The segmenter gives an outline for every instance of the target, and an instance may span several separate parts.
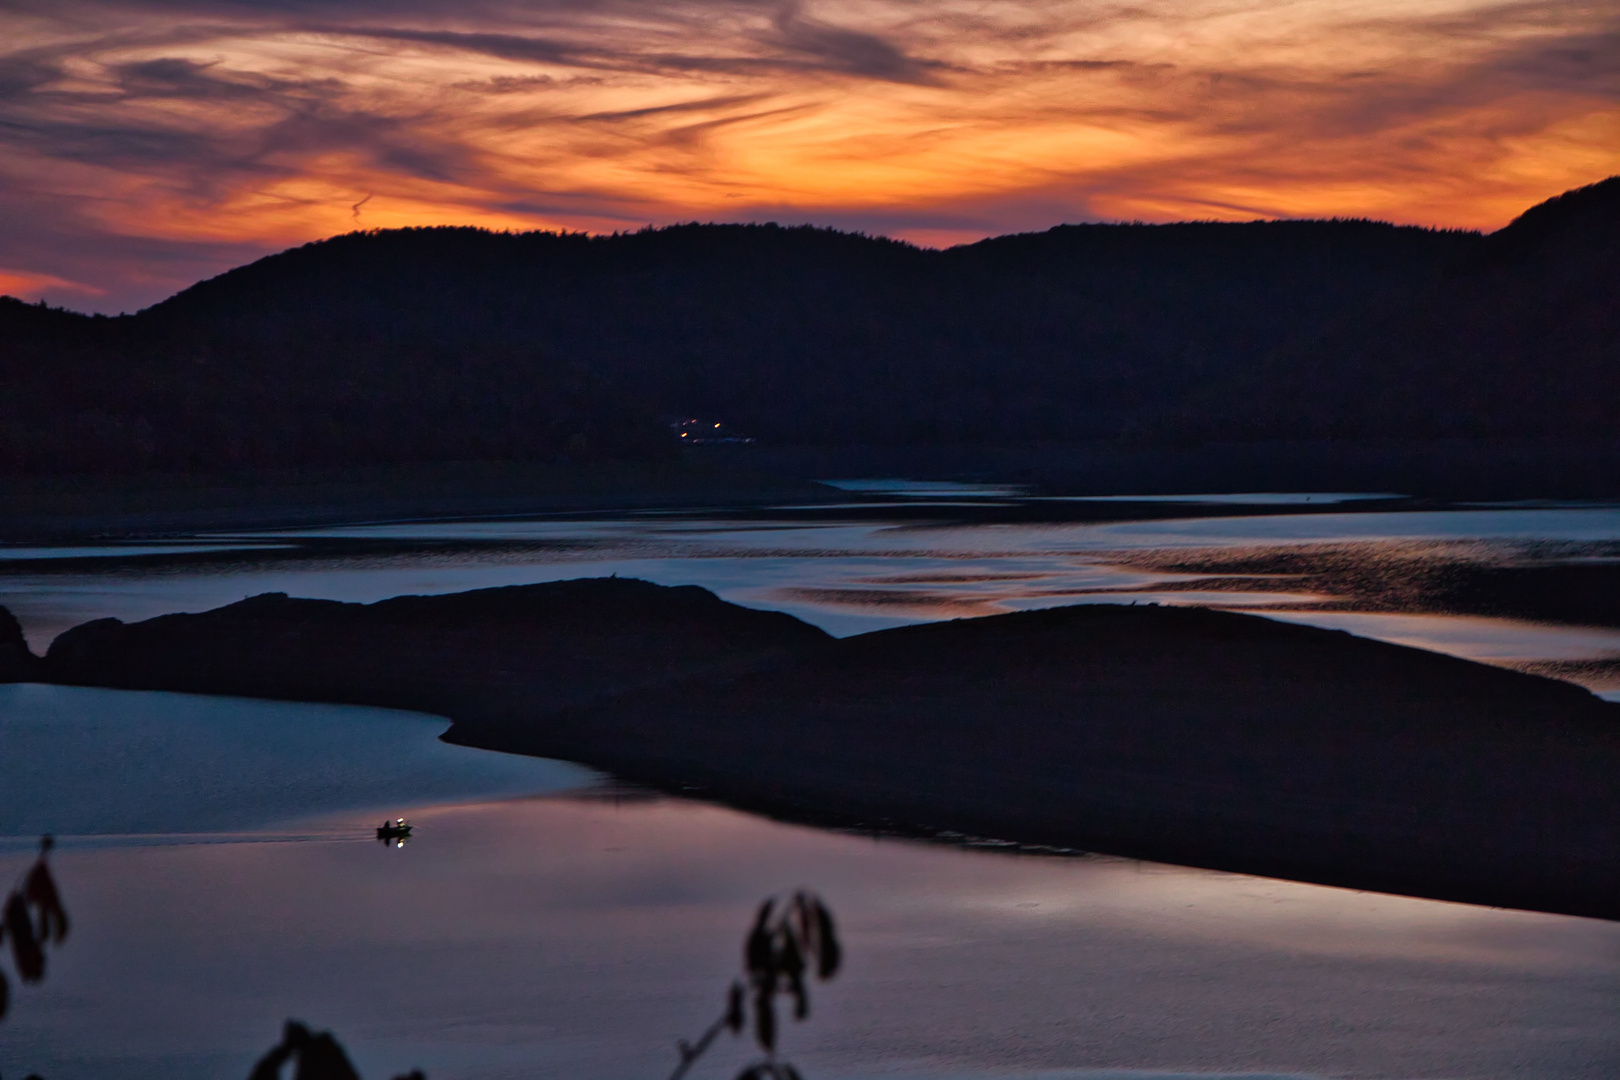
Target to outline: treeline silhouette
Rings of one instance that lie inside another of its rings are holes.
[[[608,237],[435,228],[355,233],[287,251],[199,284],[138,314],[105,319],[0,299],[0,474],[240,468],[459,460],[654,459],[676,453],[669,420],[705,416],[772,444],[899,446],[1121,440],[1171,444],[1287,438],[1608,437],[1620,362],[1620,177],[1547,201],[1492,235],[1353,221],[1067,226],[940,251],[811,227],[688,225]]]

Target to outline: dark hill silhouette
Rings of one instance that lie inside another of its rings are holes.
[[[1163,443],[1329,437],[1608,437],[1603,405],[1620,389],[1616,179],[1544,203],[1491,237],[1351,220],[1070,226],[934,252],[887,240],[806,227],[689,225],[608,237],[435,228],[348,234],[272,256],[202,283],[134,316],[96,319],[0,301],[0,473],[201,469],[568,457],[655,458],[672,452],[664,418],[713,415],[769,444],[903,446],[1130,440]]]
[[[1305,435],[1396,435],[1414,431],[1436,436],[1472,436],[1597,434],[1613,423],[1610,402],[1620,386],[1620,178],[1612,178],[1542,203],[1456,257],[1425,287],[1392,298],[1331,329],[1317,343],[1276,355],[1252,385],[1254,430],[1271,430],[1268,411],[1283,407]],[[1358,388],[1336,404],[1323,397],[1322,386]]]
[[[1568,270],[1579,270],[1579,260],[1590,257],[1614,259],[1616,246],[1620,241],[1620,176],[1570,191],[1531,208],[1486,241],[1481,256],[1476,262],[1477,266],[1505,265],[1539,256],[1546,257]]]
[[[264,594],[202,614],[167,615],[132,625],[113,619],[96,620],[71,629],[54,640],[41,667],[51,681],[141,689],[186,689],[194,692],[387,705],[453,714],[468,700],[542,713],[647,685],[664,685],[711,671],[750,665],[829,640],[825,633],[788,615],[733,606],[696,586],[669,588],[638,580],[610,578],[545,583],[436,596],[403,596],[367,605]]]
[[[39,662],[29,648],[20,624],[8,609],[0,607],[0,683],[27,681],[39,673]]]
[[[665,588],[638,581],[594,579],[357,605],[265,595],[202,614],[170,615],[130,625],[106,619],[71,629],[53,642],[37,676],[63,683],[362,703],[435,711],[455,720],[449,738],[469,745],[572,759],[671,790],[689,790],[790,816],[855,824],[928,828],[1428,896],[1620,918],[1619,708],[1571,685],[1404,647],[1242,614],[1149,606],[1087,605],[885,630],[836,641],[787,615],[737,608],[696,587]]]

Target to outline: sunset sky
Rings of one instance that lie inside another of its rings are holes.
[[[1620,172],[1620,1],[1338,0],[1035,0],[1021,3],[938,0],[685,0],[0,0],[0,291],[84,310],[132,310],[262,253],[352,229],[448,223],[606,232],[685,220],[813,222],[942,245],[1073,221],[1345,216],[1492,229],[1546,196]]]

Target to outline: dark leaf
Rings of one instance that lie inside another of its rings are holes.
[[[776,1032],[776,1022],[773,995],[769,990],[762,990],[754,995],[755,1029],[756,1039],[762,1048],[769,1052],[774,1051]]]
[[[41,939],[59,943],[66,939],[69,927],[68,918],[60,899],[59,893],[42,855],[29,873],[24,889],[25,898],[39,911],[39,935]]]
[[[829,978],[837,972],[841,962],[841,951],[831,915],[826,906],[818,900],[813,903],[817,926],[818,948],[818,958],[817,977],[824,980]]]
[[[300,1051],[296,1080],[361,1080],[338,1041],[328,1032],[322,1032],[311,1037]]]
[[[808,950],[814,952],[816,947],[816,925],[812,910],[812,900],[807,892],[801,890],[794,895],[792,912],[794,928],[798,938]]]
[[[801,1076],[795,1068],[791,1064],[783,1062],[780,1066],[780,1073],[788,1080],[802,1080]]]
[[[789,974],[789,990],[794,999],[795,1005],[794,1011],[795,1019],[801,1021],[807,1018],[809,1011],[808,996],[801,971]]]
[[[7,935],[10,939],[14,961],[19,974],[25,983],[38,982],[44,976],[44,954],[34,932],[34,928],[26,902],[20,894],[12,893],[6,902],[4,920]]]
[[[5,977],[3,972],[0,972],[0,1019],[3,1019],[8,1009],[9,1003],[9,984]]]
[[[767,1075],[764,1070],[765,1066],[761,1063],[757,1063],[746,1068],[737,1076],[736,1080],[762,1080]]]
[[[745,967],[756,983],[773,972],[771,935],[767,925],[774,908],[774,900],[767,900],[760,908],[754,925],[745,943]]]
[[[249,1076],[249,1080],[280,1080],[282,1066],[293,1056],[294,1048],[284,1040],[270,1049],[255,1065]]]
[[[804,972],[806,965],[802,954],[793,936],[784,932],[782,936],[782,943],[777,963],[777,968],[791,980],[795,979]]]
[[[741,1033],[746,1023],[745,1008],[745,986],[740,982],[734,982],[730,988],[725,1022],[727,1026],[734,1035]]]

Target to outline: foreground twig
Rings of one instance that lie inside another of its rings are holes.
[[[9,940],[14,967],[23,984],[36,983],[43,979],[46,967],[46,945],[60,946],[68,934],[69,921],[57,887],[47,865],[47,855],[54,845],[53,837],[47,835],[41,838],[38,857],[32,867],[7,896],[0,912],[0,944]],[[5,1017],[9,1004],[9,985],[4,972],[0,970],[0,1018]]]
[[[736,980],[728,990],[726,1011],[693,1044],[681,1039],[676,1046],[681,1059],[669,1080],[681,1080],[725,1028],[739,1036],[748,1025],[751,1003],[754,1037],[767,1056],[745,1068],[737,1080],[801,1080],[792,1065],[775,1059],[777,1037],[776,996],[783,992],[793,999],[795,1021],[807,1018],[809,1013],[807,971],[820,981],[833,977],[841,963],[841,950],[830,911],[815,894],[801,889],[779,907],[774,897],[763,902],[744,943],[745,979]]]

